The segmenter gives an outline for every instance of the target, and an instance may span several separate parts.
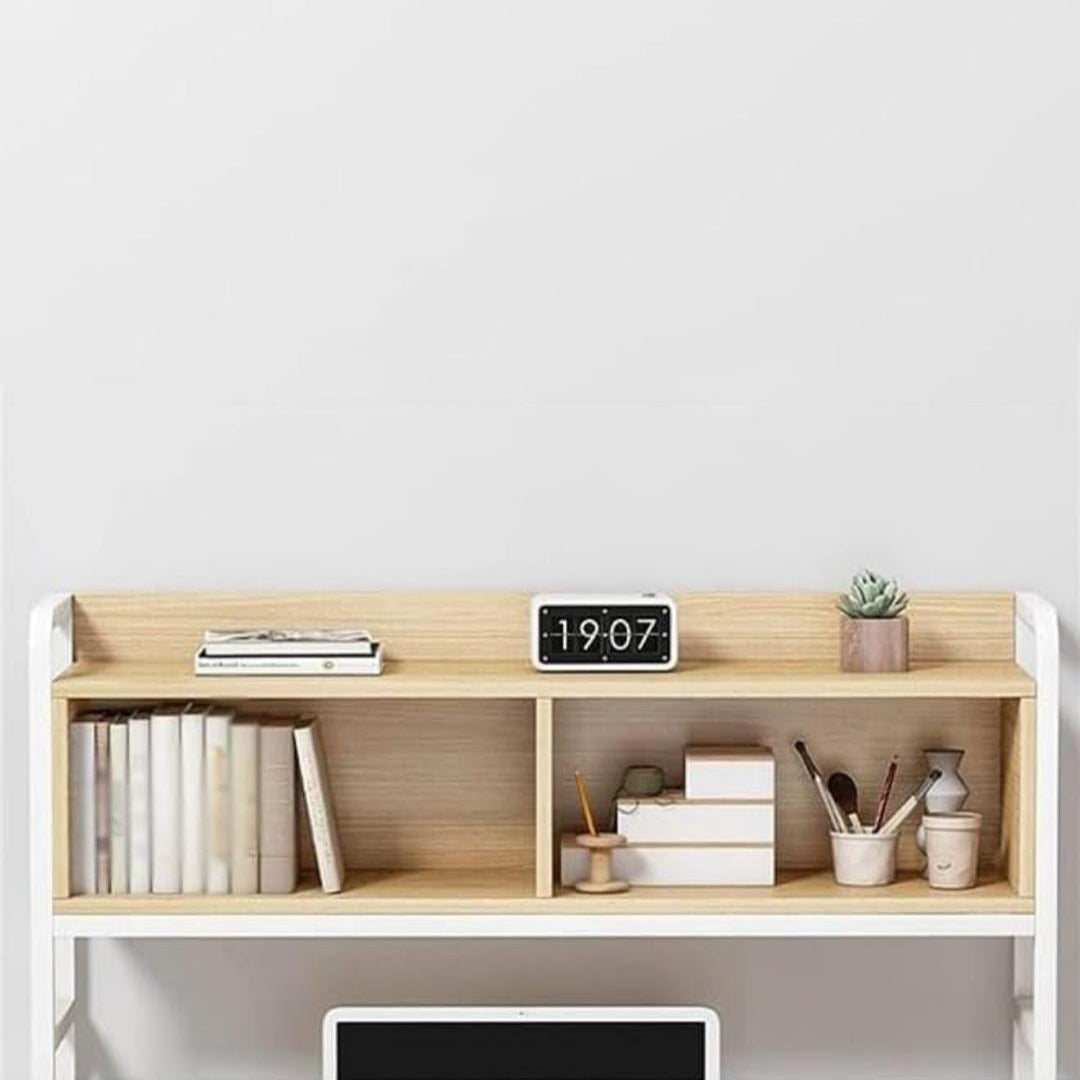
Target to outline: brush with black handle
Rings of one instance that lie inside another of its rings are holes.
[[[823,778],[808,750],[804,740],[800,739],[793,742],[793,747],[803,764],[810,780],[818,794],[825,809],[833,831],[843,833],[850,831],[845,821],[842,813],[827,789]]]

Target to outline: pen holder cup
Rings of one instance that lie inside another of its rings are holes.
[[[830,832],[835,881],[840,885],[867,887],[889,885],[895,880],[898,833],[887,835],[866,833],[854,834]]]
[[[976,812],[954,812],[923,815],[926,840],[927,874],[930,887],[941,889],[964,889],[974,887],[977,878],[982,817]]]

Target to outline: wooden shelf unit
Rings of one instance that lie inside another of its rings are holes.
[[[910,611],[913,670],[904,674],[852,675],[838,671],[838,617],[831,596],[819,594],[690,594],[679,597],[681,666],[672,674],[539,674],[529,666],[526,594],[195,595],[59,596],[38,606],[32,630],[35,752],[34,865],[34,1080],[70,1080],[74,1073],[73,1008],[53,1010],[53,990],[74,985],[74,939],[97,936],[544,936],[561,933],[600,936],[1006,936],[1015,939],[1018,1057],[1034,1080],[1052,1080],[1056,929],[1057,644],[1055,615],[1046,603],[1028,594],[943,594],[914,597]],[[328,897],[309,880],[290,896],[69,896],[67,740],[70,720],[82,710],[165,700],[227,701],[247,716],[318,714],[323,729],[349,878],[342,894]],[[598,805],[607,805],[625,765],[642,759],[663,764],[670,780],[681,773],[681,749],[690,741],[765,742],[776,750],[778,883],[772,888],[638,888],[623,896],[590,898],[558,885],[557,837],[577,816],[569,776],[572,763],[587,771]],[[912,821],[901,840],[899,881],[884,889],[847,889],[832,882],[822,814],[787,748],[796,733],[808,737],[824,767],[844,766],[871,792],[890,753],[901,754],[901,790],[922,768],[921,749],[950,742],[963,746],[972,807],[984,813],[983,874],[975,890],[935,892],[918,876]],[[195,677],[190,668],[203,629],[266,625],[347,625],[364,624],[388,645],[389,660],[383,677]]]

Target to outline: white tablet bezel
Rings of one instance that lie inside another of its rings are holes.
[[[705,1041],[705,1080],[720,1080],[720,1026],[718,1014],[712,1008],[697,1006],[542,1007],[465,1007],[443,1006],[405,1007],[363,1007],[341,1006],[328,1010],[323,1019],[323,1080],[337,1080],[337,1026],[344,1022],[446,1022],[479,1023],[501,1022],[512,1023],[545,1022],[693,1022],[702,1024]]]

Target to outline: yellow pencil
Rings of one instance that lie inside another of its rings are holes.
[[[580,771],[575,768],[574,773],[578,797],[584,819],[589,832],[593,837],[598,835],[584,779]]]

